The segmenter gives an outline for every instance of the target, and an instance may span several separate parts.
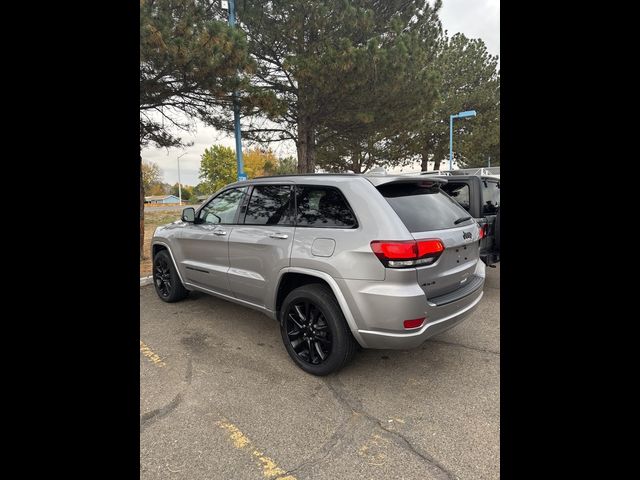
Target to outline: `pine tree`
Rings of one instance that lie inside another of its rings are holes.
[[[459,167],[485,166],[490,155],[492,164],[499,165],[500,76],[497,64],[498,58],[489,54],[483,41],[479,39],[470,39],[459,33],[449,38],[445,36],[440,45],[438,55],[432,67],[438,79],[439,98],[434,109],[422,118],[420,127],[410,134],[411,139],[406,141],[408,146],[421,156],[422,170],[427,170],[427,162],[434,161],[434,171],[439,169],[442,161],[447,161],[449,154],[449,115],[472,109],[478,113],[476,117],[454,120],[453,138],[454,142],[454,158]]]
[[[247,81],[238,72],[251,67],[243,32],[229,28],[217,1],[215,6],[205,0],[141,0],[140,7],[140,153],[145,145],[168,148],[182,145],[183,141],[176,134],[176,130],[188,130],[194,118],[200,118],[207,123],[211,123],[213,118],[229,114],[232,90],[241,88]],[[144,190],[141,168],[140,191],[140,257],[144,258]]]
[[[413,117],[418,109],[428,110],[434,96],[429,72],[425,67],[440,30],[440,25],[436,13],[442,3],[438,0],[433,7],[422,0],[278,0],[267,2],[248,0],[239,2],[239,22],[247,34],[249,51],[257,66],[252,75],[252,88],[264,93],[243,101],[244,126],[243,135],[252,140],[267,142],[289,139],[295,141],[298,157],[298,172],[314,172],[319,150],[325,159],[357,151],[368,141],[380,146],[385,138],[398,133],[400,125]],[[229,122],[220,122],[217,126],[231,131],[232,127]]]

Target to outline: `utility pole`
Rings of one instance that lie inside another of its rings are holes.
[[[238,181],[245,180],[248,178],[244,172],[240,123],[240,115],[239,96],[237,91],[233,91],[233,98],[234,123],[235,135],[236,152],[237,168],[237,177]],[[221,0],[221,7],[228,10],[228,21],[230,26],[234,28],[236,24],[236,7],[235,0]]]
[[[183,153],[177,157],[178,167],[178,178],[179,198],[179,204],[182,205],[181,190],[180,170],[180,161],[179,163],[180,158],[186,154],[188,152],[185,152]]]

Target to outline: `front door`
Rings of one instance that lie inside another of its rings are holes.
[[[186,281],[195,285],[220,293],[230,295],[228,276],[229,265],[228,246],[229,238],[237,218],[238,210],[246,191],[246,187],[225,190],[200,209],[193,224],[186,226],[181,233],[178,241],[181,253],[177,258],[182,258],[180,267]]]
[[[289,266],[294,234],[292,185],[280,184],[271,185],[255,185],[252,189],[248,203],[242,209],[240,217],[229,238],[229,281],[232,292],[238,298],[263,307],[275,288],[274,283],[281,269]]]

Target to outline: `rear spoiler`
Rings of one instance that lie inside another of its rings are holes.
[[[385,176],[381,175],[379,176],[367,176],[366,178],[376,187],[383,186],[381,185],[410,183],[419,184],[426,187],[438,185],[439,187],[449,182],[447,179],[442,178],[419,176]]]

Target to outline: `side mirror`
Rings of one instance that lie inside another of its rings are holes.
[[[181,219],[186,222],[194,223],[195,219],[195,209],[192,207],[188,207],[184,209],[183,208]]]

